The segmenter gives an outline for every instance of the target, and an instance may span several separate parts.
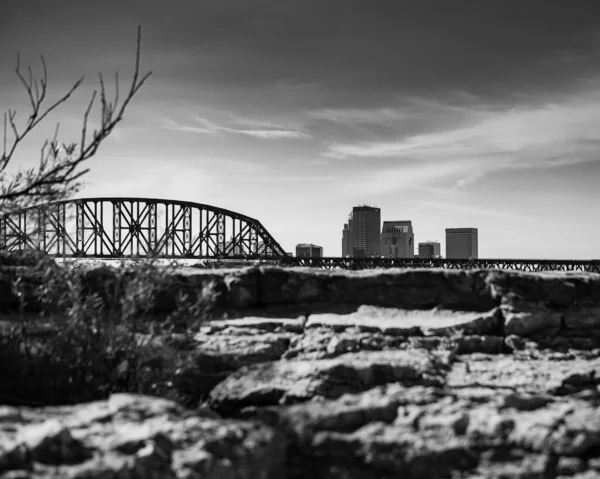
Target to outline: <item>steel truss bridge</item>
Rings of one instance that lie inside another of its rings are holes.
[[[120,198],[102,197],[66,200],[32,207],[8,214],[0,217],[0,250],[13,251],[32,249],[42,250],[52,256],[70,258],[125,258],[130,257],[149,258],[231,258],[238,257],[261,258],[279,258],[287,255],[283,249],[258,220],[229,210],[208,205],[189,202],[144,198]]]
[[[377,258],[346,258],[334,257],[306,258],[289,256],[258,220],[232,211],[204,204],[163,199],[98,197],[75,199],[40,205],[0,216],[0,251],[41,250],[54,257],[111,259],[136,258],[200,259],[214,260],[224,267],[231,260],[245,260],[259,260],[268,264],[313,267],[324,269],[348,269],[353,270],[383,268],[505,269],[536,272],[543,271],[576,271],[600,273],[600,260],[427,259]]]
[[[402,258],[351,258],[329,257],[312,258],[304,257],[288,257],[279,259],[279,263],[283,266],[294,266],[315,267],[323,269],[348,269],[353,270],[383,268],[434,268],[457,269],[496,269],[515,270],[532,272],[555,271],[575,271],[600,273],[600,260],[548,260],[500,259],[428,259],[412,258],[408,259]]]

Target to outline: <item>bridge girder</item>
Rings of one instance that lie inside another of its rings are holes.
[[[39,205],[1,216],[0,221],[0,249],[11,251],[30,249],[39,249],[53,256],[76,258],[92,257],[97,258],[153,257],[162,258],[279,258],[287,255],[282,247],[258,220],[233,211],[209,205],[190,202],[150,198],[99,197],[74,199]]]

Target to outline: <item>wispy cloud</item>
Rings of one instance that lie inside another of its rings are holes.
[[[426,118],[428,123],[434,123],[441,118],[452,117],[455,123],[466,117],[476,119],[490,107],[480,98],[465,91],[449,92],[444,100],[412,96],[398,98],[386,107],[359,108],[326,108],[309,111],[306,116],[316,119],[339,123],[363,123],[392,125],[396,123],[413,123]]]
[[[206,134],[218,134],[220,130],[213,128],[208,128],[196,125],[180,123],[170,119],[166,118],[161,122],[161,127],[165,129],[183,132],[195,133]]]
[[[412,135],[399,138],[384,138],[379,141],[367,141],[348,143],[332,143],[324,153],[324,157],[344,159],[360,158],[379,159],[396,159],[400,161],[395,169],[398,174],[420,175],[419,170],[434,178],[451,177],[457,186],[463,186],[495,171],[513,169],[563,166],[584,162],[600,160],[597,153],[600,142],[600,106],[590,98],[575,98],[561,104],[550,104],[537,108],[523,108],[477,114],[469,124],[440,131]],[[406,163],[411,164],[410,169],[405,168]]]
[[[313,92],[319,90],[320,84],[316,82],[308,82],[300,81],[296,78],[287,78],[274,82],[273,86],[274,88],[284,90],[288,92]]]
[[[405,120],[411,117],[408,113],[399,108],[386,108],[366,109],[351,108],[347,109],[323,109],[310,111],[307,116],[317,119],[335,122],[350,123],[376,123]]]
[[[272,123],[256,121],[243,118],[237,118],[234,123],[243,123],[251,127],[237,127],[220,125],[205,118],[194,116],[194,123],[182,123],[167,118],[163,120],[161,126],[166,129],[184,132],[214,135],[219,135],[224,133],[235,134],[261,139],[269,140],[290,139],[302,139],[309,138],[310,135],[299,130],[288,129]]]
[[[600,80],[591,78],[579,77],[574,77],[574,79],[589,83],[598,84],[600,84]]]
[[[469,205],[460,204],[455,202],[423,200],[419,200],[419,205],[423,210],[435,211],[438,213],[446,213],[450,211],[462,213],[471,216],[478,216],[486,218],[493,217],[511,220],[526,221],[532,220],[529,216],[515,212],[495,209],[490,207],[480,207]]]
[[[281,129],[277,130],[246,130],[240,129],[226,128],[225,131],[262,139],[298,139],[307,138],[311,135],[298,131]]]
[[[147,127],[140,127],[124,126],[120,125],[111,132],[111,138],[120,142],[124,142],[133,135],[140,132],[145,132],[150,129]]]

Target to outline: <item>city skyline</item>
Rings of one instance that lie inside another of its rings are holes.
[[[596,101],[600,88],[600,6],[597,1],[475,1],[367,2],[292,0],[275,5],[237,0],[179,1],[176,7],[156,0],[94,3],[69,0],[59,2],[3,0],[0,4],[0,110],[18,108],[20,121],[28,114],[25,94],[14,73],[16,54],[39,73],[39,54],[45,55],[49,73],[49,98],[59,97],[81,74],[86,76],[84,88],[41,129],[34,141],[24,144],[17,157],[24,168],[38,163],[41,138],[52,135],[55,121],[60,121],[63,141],[78,141],[80,123],[91,89],[97,87],[97,73],[102,70],[110,90],[115,68],[127,80],[134,59],[136,25],[143,26],[142,68],[155,73],[132,103],[121,124],[87,165],[91,169],[78,196],[139,196],[194,201],[232,210],[259,219],[287,251],[293,251],[299,237],[323,246],[325,252],[338,255],[340,222],[354,203],[378,204],[385,219],[411,218],[417,241],[435,238],[445,251],[444,227],[478,226],[481,258],[599,259],[599,223],[600,133],[600,104]]]
[[[361,204],[353,207],[343,226],[341,240],[341,257],[352,257],[411,258],[418,257],[431,258],[435,257],[453,259],[479,259],[478,228],[470,227],[446,227],[444,237],[445,255],[441,255],[440,242],[430,240],[417,242],[419,249],[415,255],[415,234],[411,220],[382,220],[382,210],[376,206]],[[340,255],[334,254],[323,255],[322,248],[319,256],[335,257]],[[420,247],[425,247],[429,251],[423,256]],[[297,244],[296,252],[300,246],[314,246],[309,244]],[[303,251],[302,255],[296,254],[296,256],[307,256]]]

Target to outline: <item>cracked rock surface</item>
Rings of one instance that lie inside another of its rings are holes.
[[[90,404],[34,409],[0,406],[0,478],[40,477],[331,478],[585,478],[600,477],[600,275],[572,273],[529,274],[498,271],[399,270],[338,272],[263,267],[237,271],[185,272],[187,285],[200,285],[209,279],[221,285],[225,315],[203,326],[188,353],[195,358],[186,378],[195,383],[202,399],[197,409],[185,410],[168,400],[123,394]]]
[[[285,467],[283,463],[285,441],[275,429],[254,421],[220,419],[217,415],[186,411],[168,400],[124,394],[116,394],[104,401],[73,406],[35,409],[1,407],[0,412],[0,473],[1,477],[78,478],[143,478],[208,477],[212,478],[233,477],[282,477]]]

